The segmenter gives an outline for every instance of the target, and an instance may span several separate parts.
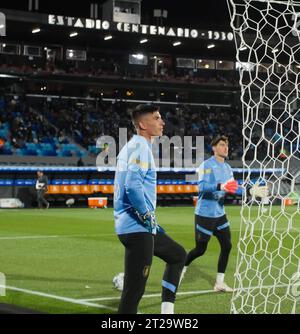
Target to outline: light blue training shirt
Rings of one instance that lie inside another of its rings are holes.
[[[134,135],[130,141],[124,146],[118,156],[114,184],[114,208],[115,230],[118,235],[122,234],[142,232],[149,232],[139,221],[134,211],[137,210],[141,215],[146,213],[148,210],[155,211],[156,207],[156,169],[152,151],[151,143],[146,140],[143,136],[138,135]]]

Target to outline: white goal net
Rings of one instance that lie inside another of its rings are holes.
[[[234,291],[231,306],[231,313],[300,313],[300,211],[299,207],[300,167],[300,13],[300,4],[292,1],[258,0],[228,0],[231,22],[236,44],[236,55],[240,73],[241,98],[243,114],[243,162],[246,172],[244,176],[244,187],[249,188],[255,181],[251,169],[258,168],[260,172],[258,181],[269,186],[270,198],[260,200],[244,195],[241,213],[241,229],[239,239]]]

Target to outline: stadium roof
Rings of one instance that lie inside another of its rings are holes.
[[[188,27],[208,28],[213,29],[230,30],[228,9],[227,6],[227,0],[207,0],[203,1],[189,0],[182,1],[170,0],[142,0],[141,4],[142,14],[142,23],[147,24],[155,24],[157,19],[153,17],[153,9],[164,9],[168,11],[168,17],[163,21],[164,25],[173,26],[177,26],[184,25]],[[49,1],[43,0],[39,0],[39,12],[41,13],[65,15],[70,16],[89,17],[90,13],[90,3],[98,3],[100,17],[101,15],[101,5],[107,1],[105,0],[73,1],[72,2],[68,1],[54,0]],[[0,7],[9,9],[22,10],[24,11],[28,10],[28,1],[10,0],[1,0]]]
[[[61,15],[71,17],[90,18],[90,3],[98,3],[99,7],[106,1],[102,0],[88,1],[84,3],[53,0],[51,2],[40,0],[38,12],[28,12],[28,1],[21,2],[14,0],[1,0],[1,9],[12,9],[20,12],[16,15],[9,11],[14,20],[8,20],[7,29],[7,39],[40,44],[44,43],[85,48],[109,48],[117,52],[128,50],[135,52],[157,53],[164,54],[176,53],[176,55],[197,56],[204,58],[234,59],[235,54],[233,41],[222,41],[221,34],[218,40],[213,41],[206,38],[186,38],[180,39],[183,43],[175,48],[172,44],[179,38],[167,36],[149,36],[149,42],[141,45],[140,41],[143,35],[128,33],[124,36],[124,32],[114,31],[112,39],[104,42],[104,38],[108,31],[100,31],[88,29],[79,29],[77,38],[70,38],[69,34],[75,31],[71,27],[48,25],[48,14]],[[161,22],[165,27],[178,27],[194,29],[200,29],[199,36],[203,30],[206,35],[209,30],[229,33],[231,31],[229,23],[229,15],[226,0],[197,1],[193,0],[180,1],[164,0],[142,0],[142,9],[141,24],[149,24],[158,25],[157,18],[153,18],[153,10],[157,8],[168,10],[168,17]],[[32,34],[35,20],[43,22],[40,34]],[[216,46],[210,50],[207,46],[213,42]],[[99,17],[101,20],[101,9]]]

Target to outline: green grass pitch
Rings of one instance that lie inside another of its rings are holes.
[[[8,288],[5,296],[0,296],[0,303],[8,303],[49,313],[115,313],[120,293],[113,288],[112,279],[115,274],[123,271],[123,263],[124,249],[115,234],[112,209],[52,209],[46,210],[27,209],[23,210],[0,210],[0,272],[5,274]],[[230,293],[211,293],[216,274],[219,246],[216,239],[212,237],[205,255],[192,263],[178,292],[203,291],[199,293],[178,295],[175,307],[176,313],[230,313]],[[189,250],[194,247],[194,208],[190,207],[164,207],[157,210],[158,221],[166,229],[167,233]],[[154,258],[145,294],[149,296],[142,299],[139,309],[140,313],[160,313],[160,300],[161,282],[164,266],[161,260]],[[228,206],[226,210],[231,226],[233,247],[226,275],[226,283],[233,285],[240,221],[240,206]]]

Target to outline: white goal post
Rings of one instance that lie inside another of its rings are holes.
[[[248,188],[254,183],[251,168],[260,168],[260,175],[258,181],[269,186],[270,198],[261,200],[244,196],[241,212],[241,226],[238,244],[238,255],[235,274],[234,291],[231,304],[231,313],[300,313],[300,219],[299,200],[289,201],[289,195],[299,193],[299,184],[300,154],[300,4],[292,1],[260,0],[227,0],[236,47],[236,58],[239,65],[242,109],[243,115],[243,166],[248,171],[244,175],[244,187]],[[265,171],[269,168],[280,170],[267,179]]]

